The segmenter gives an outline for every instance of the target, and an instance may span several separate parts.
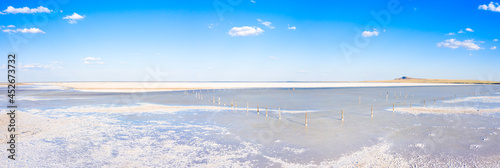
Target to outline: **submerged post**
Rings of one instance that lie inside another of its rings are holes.
[[[360,103],[361,102],[360,95],[359,98],[358,103]]]
[[[371,117],[373,117],[373,105],[371,108]]]
[[[266,118],[268,115],[268,107],[266,105]]]
[[[220,97],[218,99],[218,105],[220,105],[221,104]]]
[[[344,113],[342,108],[341,111],[341,120],[344,121]]]
[[[257,114],[259,114],[259,106],[257,106]]]
[[[424,101],[424,108],[426,106],[425,99]]]
[[[393,103],[393,114],[395,111],[395,103]]]
[[[412,102],[410,100],[410,108],[412,108]]]
[[[279,110],[279,120],[281,120],[281,116],[280,107]]]
[[[249,110],[248,107],[248,101],[247,103],[247,114]]]
[[[307,112],[305,112],[305,125],[307,128]]]

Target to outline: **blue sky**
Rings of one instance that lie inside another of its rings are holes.
[[[0,50],[6,57],[9,52],[18,53],[19,71],[18,77],[21,82],[50,81],[265,81],[338,81],[383,80],[406,76],[428,78],[500,80],[500,51],[495,47],[500,47],[500,31],[500,12],[499,1],[424,1],[393,0],[375,1],[324,1],[318,2],[304,1],[224,0],[192,1],[132,1],[116,2],[60,0],[39,1],[0,0]],[[5,73],[6,60],[0,73]],[[372,13],[382,16],[376,18]]]

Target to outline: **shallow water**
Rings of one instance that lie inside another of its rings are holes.
[[[84,92],[40,85],[20,86],[18,91],[19,121],[22,133],[18,141],[18,161],[2,164],[14,166],[94,167],[109,166],[152,167],[164,165],[205,167],[209,166],[294,167],[316,166],[349,167],[371,167],[375,166],[394,167],[426,166],[479,167],[500,167],[500,111],[474,114],[414,114],[397,111],[393,112],[391,108],[408,107],[423,107],[430,108],[473,108],[478,110],[499,108],[500,87],[491,85],[443,86],[301,89],[248,89],[206,90],[136,93],[112,93]],[[223,109],[200,109],[152,111],[147,109],[148,104],[171,106],[221,106],[230,107]],[[103,112],[99,110],[123,106],[130,107],[134,106],[134,110],[123,112]],[[283,111],[279,120],[278,108]],[[307,110],[307,128],[304,120]],[[231,102],[238,107],[231,109]],[[345,112],[341,121],[341,110]],[[266,105],[268,109],[267,118],[265,111]],[[255,111],[258,105],[260,112]],[[220,97],[221,105],[217,104]]]

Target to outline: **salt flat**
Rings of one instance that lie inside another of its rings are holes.
[[[119,82],[109,83],[81,82],[79,86],[92,86],[97,88],[94,93],[68,87],[76,83],[64,83],[56,84],[42,83],[20,86],[16,101],[20,106],[16,123],[19,129],[17,142],[19,155],[16,162],[0,162],[11,167],[163,167],[167,165],[177,167],[498,167],[500,160],[499,146],[500,138],[500,85],[467,85],[415,84],[361,83],[231,83],[213,82],[199,83],[179,82],[175,83],[161,82],[146,87],[153,89],[170,87],[172,91],[162,92],[128,92],[126,88],[141,82]],[[9,118],[3,114],[0,118],[0,125],[7,125]],[[184,84],[188,85],[189,91],[176,91]],[[257,87],[261,88],[236,89],[235,87]],[[0,134],[6,134],[7,130],[2,128]],[[9,102],[0,102],[4,107]],[[298,88],[311,86],[320,88]],[[123,89],[113,89],[117,85]],[[213,89],[204,89],[210,85]],[[7,148],[5,142],[1,148]],[[107,90],[103,86],[111,88]]]

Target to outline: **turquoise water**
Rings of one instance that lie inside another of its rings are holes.
[[[19,160],[7,164],[28,167],[35,165],[63,167],[99,167],[109,165],[119,167],[130,163],[131,167],[180,166],[234,166],[269,167],[292,166],[343,166],[347,165],[364,166],[387,165],[382,158],[389,162],[396,162],[401,166],[463,166],[468,167],[479,166],[498,167],[500,155],[500,111],[495,111],[500,105],[500,86],[484,85],[352,88],[296,89],[236,89],[135,93],[113,93],[83,92],[61,88],[46,89],[40,86],[23,86],[18,89],[18,104],[21,111],[29,115],[19,125],[29,125],[19,140]],[[430,108],[458,108],[491,109],[491,113],[467,114],[414,114],[392,111],[393,103],[396,108],[407,107],[424,107]],[[222,106],[226,103],[225,109],[197,109],[169,111],[150,111],[139,108],[144,104],[175,106]],[[103,112],[99,109],[110,109],[126,106],[139,106],[130,112]],[[278,108],[285,111],[279,119]],[[305,111],[307,111],[307,128],[305,124]],[[231,102],[239,107],[231,109]],[[265,112],[266,105],[269,111],[267,118]],[[378,151],[371,154],[369,148]],[[341,121],[341,110],[345,112]],[[261,111],[257,115],[257,105]],[[247,102],[250,110],[246,111]],[[221,105],[217,104],[220,97]],[[450,100],[465,100],[454,102]],[[203,99],[198,98],[202,93]]]

